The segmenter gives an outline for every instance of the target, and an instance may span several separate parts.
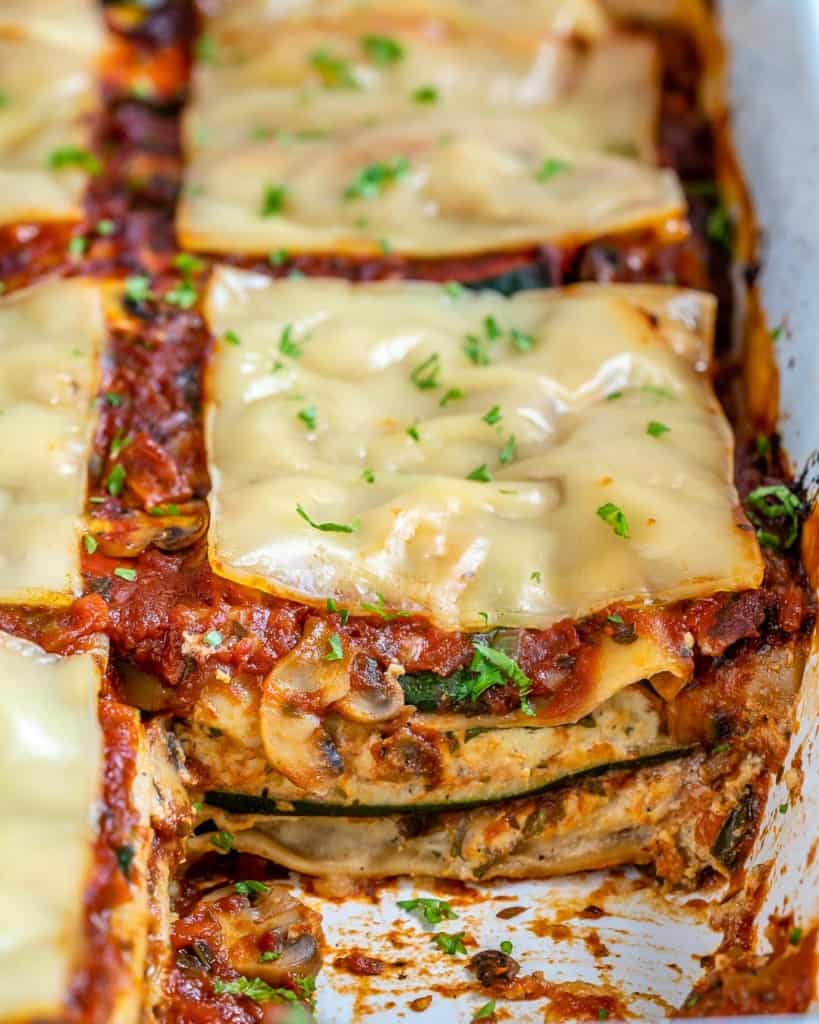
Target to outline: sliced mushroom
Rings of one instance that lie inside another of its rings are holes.
[[[194,501],[178,506],[174,514],[153,515],[138,511],[129,511],[117,517],[105,518],[95,517],[90,520],[88,526],[102,554],[111,557],[136,557],[152,545],[163,551],[170,552],[181,550],[191,546],[206,533],[208,525],[208,511],[205,501]]]
[[[263,682],[260,704],[260,730],[266,755],[271,765],[296,785],[313,793],[324,793],[343,769],[343,762],[323,724],[322,714],[331,705],[345,697],[350,690],[349,654],[338,660],[326,661],[332,629],[323,619],[312,618],[307,621],[301,641],[271,672]]]
[[[388,721],[400,713],[404,706],[404,693],[397,679],[404,673],[403,667],[394,663],[384,672],[375,660],[359,652],[353,655],[350,665],[351,688],[349,692],[334,705],[333,709],[352,721],[367,724]]]

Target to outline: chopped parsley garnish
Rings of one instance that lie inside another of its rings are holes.
[[[306,426],[310,430],[315,430],[317,423],[317,410],[315,406],[310,406],[298,411],[297,416]]]
[[[530,581],[536,583],[540,583],[542,580],[542,573],[539,571],[533,571],[530,575]]]
[[[241,345],[240,339],[237,333],[232,330],[227,330],[223,336],[224,342],[237,347]]]
[[[477,1010],[476,1011],[473,1017],[473,1021],[484,1020],[493,1016],[496,1008],[496,1003],[495,999],[491,999]]]
[[[130,435],[124,435],[119,433],[111,440],[109,451],[111,457],[116,458],[124,447],[125,447],[130,443],[132,439]]]
[[[140,303],[152,298],[152,294],[150,286],[151,282],[149,277],[145,275],[134,275],[126,279],[125,284],[125,297],[131,301],[136,303]]]
[[[98,544],[95,538],[89,534],[84,534],[83,541],[85,551],[90,555],[94,554],[98,548]]]
[[[483,323],[485,332],[488,340],[493,341],[501,337],[503,332],[494,316],[485,316]]]
[[[485,644],[473,640],[474,654],[469,670],[477,676],[469,684],[469,698],[474,701],[492,686],[509,682],[517,686],[520,694],[520,711],[527,716],[534,716],[535,712],[529,700],[531,689],[531,681],[514,659],[502,652]]]
[[[400,156],[390,162],[386,161],[380,161],[362,168],[358,173],[356,177],[344,191],[343,196],[345,200],[364,199],[371,199],[381,194],[385,188],[405,176],[409,169],[409,163],[406,157]]]
[[[476,335],[472,334],[467,334],[463,347],[464,352],[468,359],[476,366],[484,366],[489,365],[490,361],[488,347],[485,341]]]
[[[608,502],[600,506],[597,510],[596,514],[613,529],[616,535],[623,538],[629,538],[630,534],[628,521],[626,515],[619,507],[612,503]]]
[[[312,1002],[315,993],[316,985],[316,980],[315,976],[306,976],[295,980],[296,984],[303,999],[308,1002]]]
[[[296,509],[298,515],[313,528],[323,532],[354,533],[360,528],[360,521],[357,519],[350,525],[331,522],[317,523],[312,519],[300,504],[297,504]]]
[[[334,89],[359,89],[359,84],[353,72],[351,64],[348,60],[334,57],[324,49],[313,51],[310,58],[310,63],[313,68],[320,76],[324,87]]]
[[[502,418],[502,413],[499,405],[494,405],[482,418],[483,422],[489,425],[493,425],[499,422]]]
[[[604,1007],[599,1007],[597,1013],[598,1020],[603,1021],[607,1020],[609,1015],[609,1011]]]
[[[397,901],[398,907],[409,912],[419,911],[427,923],[435,925],[444,920],[456,919],[458,915],[447,901],[426,897],[420,897]]]
[[[433,86],[425,86],[417,89],[413,92],[412,97],[415,102],[419,104],[432,104],[437,102],[439,95],[437,88]]]
[[[444,283],[443,290],[448,297],[452,299],[460,299],[466,294],[466,290],[464,286],[458,282],[454,281]]]
[[[168,303],[184,310],[188,310],[194,306],[198,299],[198,292],[191,281],[186,279],[177,284],[164,295],[164,300]]]
[[[123,399],[121,395],[113,392],[107,392],[104,396],[104,400],[110,407],[117,408],[121,407],[123,403]]]
[[[667,388],[648,384],[641,387],[641,391],[656,398],[665,399],[671,399],[675,398],[674,392]]]
[[[106,218],[99,220],[95,226],[95,230],[97,234],[103,237],[108,237],[114,234],[116,230],[116,224],[113,220]]]
[[[106,488],[109,494],[114,497],[119,497],[123,491],[126,478],[126,473],[125,469],[120,463],[113,467],[106,480]]]
[[[803,505],[798,497],[782,484],[757,487],[749,493],[746,500],[750,507],[748,514],[757,529],[757,538],[761,546],[783,549],[788,549],[796,542],[799,529],[799,516]],[[784,537],[765,528],[766,521],[783,519],[785,530]]]
[[[415,424],[414,424],[407,428],[406,432],[409,437],[416,442],[421,442],[420,434]]]
[[[246,896],[267,894],[270,890],[270,887],[261,882],[254,880],[246,880],[235,883],[234,889],[237,894]]]
[[[623,396],[623,390],[617,390],[608,393],[605,397],[607,401],[613,401],[619,399]]]
[[[204,634],[203,641],[206,645],[214,649],[219,647],[223,641],[223,634],[217,630],[213,629]]]
[[[198,61],[206,63],[215,63],[217,59],[217,48],[216,43],[213,37],[207,33],[203,33],[197,38],[195,46],[195,56]]]
[[[500,951],[507,955],[511,954],[513,947],[513,943],[509,940],[504,940],[500,942],[499,947]]]
[[[463,348],[465,354],[475,365],[485,366],[490,364],[490,354],[491,344],[501,339],[506,334],[513,350],[521,353],[529,351],[536,344],[533,336],[514,327],[505,332],[495,317],[490,315],[483,319],[484,338],[472,333],[467,334]]]
[[[226,830],[222,830],[213,834],[210,839],[210,844],[225,853],[229,852],[233,848],[234,838],[233,834]]]
[[[401,44],[392,38],[378,35],[369,35],[361,38],[361,45],[372,62],[381,66],[388,66],[401,60],[404,55],[404,50]]]
[[[178,506],[173,503],[166,503],[153,506],[149,511],[149,514],[156,516],[174,516],[179,515],[180,511]]]
[[[444,952],[451,956],[455,956],[459,954],[466,954],[467,950],[463,942],[464,932],[459,932],[454,934],[438,933],[431,936],[432,943],[436,945]]]
[[[670,431],[672,429],[665,424],[659,421],[652,421],[647,424],[646,433],[651,436],[657,438]]]
[[[537,181],[544,183],[549,181],[558,175],[572,170],[572,165],[566,161],[556,158],[549,158],[544,161],[535,176]]]
[[[509,333],[510,335],[510,342],[517,351],[522,353],[531,350],[534,344],[534,340],[533,336],[527,333],[523,332],[516,328],[511,328]]]
[[[68,251],[70,256],[74,258],[79,258],[85,253],[88,247],[88,240],[85,236],[79,235],[71,238],[68,245]]]
[[[282,954],[281,952],[269,951],[265,951],[260,955],[259,960],[260,963],[272,962],[277,960],[281,958]]]
[[[361,476],[364,481],[371,484],[375,482],[375,476],[372,470],[366,467],[362,472]]]
[[[439,407],[445,407],[452,401],[462,399],[466,397],[464,392],[460,389],[456,388],[449,388],[439,402]]]
[[[260,210],[260,216],[264,217],[268,217],[276,215],[282,212],[286,200],[287,188],[283,185],[267,185],[264,190],[262,202]]]
[[[122,567],[118,567],[113,570],[113,575],[128,582],[135,582],[137,578],[137,571],[131,568]]]
[[[733,226],[729,211],[721,201],[718,206],[709,214],[706,224],[706,233],[708,238],[728,250],[732,248]]]
[[[135,851],[132,846],[127,844],[116,847],[115,852],[118,864],[123,875],[126,879],[130,879],[130,869],[135,856]]]
[[[250,978],[242,976],[228,981],[214,979],[212,983],[214,993],[218,995],[225,994],[241,996],[260,1003],[275,1001],[297,1002],[297,996],[292,990],[283,988],[274,988],[258,977]]]
[[[624,621],[622,617],[618,614],[609,614],[607,617],[607,621],[615,625],[620,626],[624,626]]]
[[[775,343],[781,338],[785,330],[784,322],[779,324],[770,330],[769,335],[772,342]]]
[[[189,253],[184,252],[180,252],[175,255],[173,262],[174,267],[182,272],[186,276],[200,271],[204,269],[206,264],[203,260]]]
[[[273,266],[277,267],[281,266],[291,258],[287,250],[279,249],[271,253],[268,258],[269,263]]]
[[[376,594],[377,603],[362,603],[363,609],[377,615],[387,622],[399,617],[407,617],[411,613],[404,611],[399,611],[391,612],[386,610],[384,596],[380,593]]]
[[[48,167],[53,170],[58,170],[68,168],[77,168],[91,175],[98,175],[101,171],[101,164],[97,157],[87,150],[73,146],[63,146],[52,151],[48,158]]]
[[[287,324],[282,331],[279,339],[278,348],[281,353],[294,358],[298,358],[303,354],[303,350],[299,342],[292,337],[293,329],[292,324]]]
[[[481,465],[472,470],[466,477],[467,480],[482,482],[491,482],[493,478],[485,463]]]
[[[789,931],[788,940],[789,944],[796,946],[800,944],[803,934],[803,930],[799,927],[794,927]]]
[[[778,806],[779,813],[784,815],[788,812],[789,808],[789,803],[783,803]]]
[[[438,353],[434,353],[413,369],[410,376],[413,383],[419,390],[428,390],[433,389],[439,386],[440,360]]]
[[[350,613],[345,609],[339,609],[334,599],[332,598],[327,598],[326,605],[327,611],[331,613],[338,613],[340,616],[342,625],[346,625]]]
[[[500,463],[505,465],[514,459],[517,453],[517,444],[515,435],[511,434],[498,454]]]
[[[329,650],[322,660],[329,661],[343,660],[344,655],[341,637],[337,632],[331,634],[328,642],[329,646]]]

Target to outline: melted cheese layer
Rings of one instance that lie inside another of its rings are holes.
[[[340,281],[311,279],[282,281],[222,268],[213,277],[205,307],[210,327],[220,339],[208,381],[207,442],[212,477],[210,558],[217,573],[310,603],[332,598],[355,612],[367,604],[427,615],[443,628],[474,630],[493,624],[537,629],[585,615],[616,601],[673,600],[758,585],[763,570],[758,545],[742,516],[732,480],[732,435],[708,381],[714,302],[705,294],[652,286],[591,286],[521,293],[508,300],[493,293],[452,295],[438,285],[406,282],[356,286]],[[609,506],[624,512],[629,536],[619,536],[597,511]],[[647,432],[650,422],[668,428],[659,438]]]
[[[3,856],[0,862],[0,904],[3,908],[3,926],[0,930],[0,1019],[52,1018],[60,1014],[70,971],[76,966],[82,941],[83,894],[90,868],[102,758],[102,738],[96,711],[101,668],[93,655],[85,654],[62,658],[44,653],[40,648],[0,632],[0,680],[3,696],[0,706],[0,815],[4,832]]]
[[[97,358],[104,329],[98,286],[78,281],[52,281],[0,298],[0,525],[0,602],[37,603],[68,600],[81,592],[79,544],[86,483],[87,462],[93,427],[92,397],[95,389]]]
[[[298,22],[286,31],[216,33],[213,58],[199,63],[185,131],[189,181],[178,213],[178,229],[187,247],[228,252],[310,251],[381,252],[385,246],[406,255],[431,256],[526,246],[547,241],[572,242],[642,227],[678,232],[684,205],[676,175],[653,165],[659,90],[658,62],[654,45],[645,39],[612,36],[586,52],[546,34],[509,38],[445,28],[431,38],[420,16],[341,23]],[[401,47],[401,57],[385,63],[373,57],[364,42],[375,33]]]
[[[88,150],[91,135],[89,118],[96,104],[95,61],[101,45],[101,25],[93,4],[41,3],[24,4],[14,1],[0,11],[0,162],[0,225],[32,221],[70,221],[82,218],[81,202],[88,171],[64,158],[69,151]],[[63,166],[52,166],[52,158],[63,151]]]

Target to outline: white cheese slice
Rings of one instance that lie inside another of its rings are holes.
[[[186,118],[187,183],[178,214],[178,230],[186,247],[223,252],[326,251],[373,254],[389,249],[411,256],[449,255],[556,242],[568,244],[643,227],[678,233],[685,203],[675,174],[654,166],[660,71],[654,44],[646,39],[615,35],[586,50],[546,34],[506,37],[446,28],[431,36],[420,18],[396,18],[327,25],[320,22],[216,35],[213,54],[196,69],[193,101]],[[379,61],[365,43],[375,31],[400,49],[400,59]]]
[[[77,153],[88,152],[91,138],[91,116],[96,106],[95,64],[101,41],[100,21],[91,4],[80,5],[34,3],[25,5],[14,2],[0,10],[0,224],[78,220],[82,215],[82,198],[91,165],[77,163]]]
[[[34,645],[0,632],[0,682],[4,699],[0,702],[0,819],[3,831],[3,856],[0,862],[0,905],[3,909],[3,925],[0,929],[0,1020],[50,1019],[60,1015],[70,976],[82,956],[83,896],[92,859],[102,765],[102,737],[97,718],[97,697],[101,671],[99,661],[91,653],[62,658],[47,654]]]
[[[763,568],[757,542],[740,511],[732,478],[732,434],[708,381],[715,300],[706,294],[653,286],[589,286],[520,293],[509,300],[493,293],[453,295],[438,285],[408,282],[355,286],[338,280],[272,280],[220,267],[209,288],[205,313],[218,341],[207,384],[207,445],[212,478],[210,556],[217,573],[310,603],[332,598],[355,613],[368,604],[424,614],[444,628],[475,630],[491,625],[542,628],[564,618],[578,618],[616,601],[668,601],[759,585]],[[597,513],[607,505],[624,512],[630,535],[623,538]],[[343,531],[311,527],[297,507],[316,524],[338,524]],[[657,437],[648,432],[651,422],[668,429]]]
[[[87,462],[95,418],[92,401],[96,388],[98,356],[105,328],[98,285],[75,280],[42,283],[0,299],[0,602],[29,603],[65,602],[81,592],[79,544],[86,487]]]

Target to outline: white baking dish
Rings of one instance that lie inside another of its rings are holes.
[[[769,322],[787,325],[778,347],[782,389],[782,433],[798,474],[807,468],[814,492],[819,488],[819,459],[811,460],[819,444],[819,37],[818,0],[723,0],[721,10],[730,59],[734,130],[739,156],[763,231],[761,291]],[[618,991],[630,1015],[657,1019],[679,1006],[702,971],[699,958],[716,950],[722,936],[707,925],[707,908],[692,894],[664,894],[628,870],[529,883],[504,882],[480,887],[481,899],[454,893],[450,898],[460,917],[439,930],[467,932],[483,948],[497,948],[501,940],[511,940],[524,974],[539,969],[548,982],[588,982]],[[357,897],[332,901],[307,892],[304,899],[321,909],[329,948],[318,1001],[319,1024],[380,1023],[419,1019],[430,1024],[467,1023],[488,997],[482,997],[460,959],[446,957],[430,945],[429,931],[395,905],[402,894],[436,894],[431,884],[388,886],[370,900]],[[775,857],[776,864],[757,929],[759,950],[765,952],[764,926],[770,913],[792,913],[804,930],[819,918],[819,857],[807,862],[819,831],[819,649],[815,643],[799,706],[800,729],[793,739],[788,766],[798,754],[804,775],[801,797],[794,799],[799,773],[786,771],[771,793],[766,818],[748,867]],[[332,968],[333,957],[354,947],[390,963],[407,962],[373,978],[356,977]],[[543,1021],[548,1002],[498,1002],[498,1020]],[[608,914],[596,921],[577,916],[588,903],[604,906]],[[527,910],[512,919],[498,919],[497,910],[518,905]],[[427,1009],[410,1008],[411,1001],[432,997]],[[591,955],[600,949],[590,935],[603,941],[609,955]]]

